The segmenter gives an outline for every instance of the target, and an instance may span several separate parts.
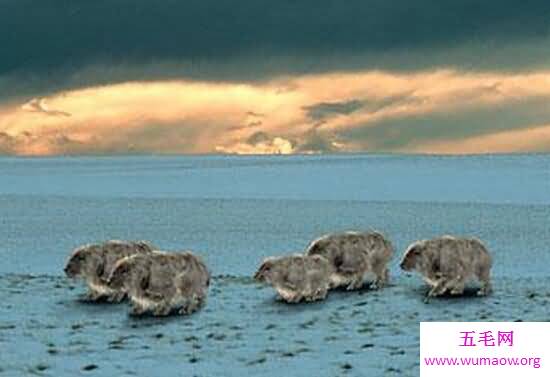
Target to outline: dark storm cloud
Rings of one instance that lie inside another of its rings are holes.
[[[21,91],[37,88],[63,87],[69,81],[85,85],[92,81],[106,82],[181,76],[217,79],[255,79],[279,73],[294,73],[340,69],[369,68],[402,69],[423,68],[441,65],[456,65],[468,68],[511,68],[547,64],[548,54],[541,46],[549,35],[550,4],[547,0],[501,1],[456,0],[450,1],[433,0],[401,1],[373,0],[308,0],[294,1],[242,0],[238,2],[226,0],[167,0],[155,2],[142,0],[82,0],[60,1],[3,0],[0,6],[0,77],[19,73],[16,83]],[[100,65],[100,72],[89,71],[91,78],[76,74],[82,67]],[[165,66],[156,66],[154,62],[165,62]],[[516,46],[527,50],[524,55]]]
[[[265,132],[261,131],[253,133],[251,136],[249,136],[245,142],[251,145],[255,145],[263,142],[267,142],[271,140],[271,136]]]
[[[347,115],[362,108],[365,104],[361,101],[357,100],[348,100],[350,101],[338,102],[324,102],[302,108],[306,111],[308,117],[314,120],[322,120],[329,117],[340,114]]]
[[[154,153],[158,154],[167,153],[194,153],[194,143],[196,131],[183,125],[153,125],[128,131],[122,133],[116,137],[95,136],[92,140],[82,142],[75,140],[69,136],[62,133],[59,133],[49,138],[49,143],[51,147],[66,155],[104,155],[145,154]]]
[[[346,141],[353,141],[359,145],[363,144],[368,146],[370,150],[389,151],[405,147],[413,143],[453,139],[458,140],[470,137],[486,135],[501,131],[507,131],[527,128],[544,124],[550,124],[550,110],[547,105],[548,97],[523,101],[513,104],[505,103],[487,108],[485,107],[452,113],[438,112],[395,119],[388,119],[372,124],[367,127],[359,127],[352,130],[342,132],[339,136]]]
[[[356,111],[361,110],[371,113],[374,113],[383,109],[389,106],[408,103],[411,104],[420,100],[413,97],[411,92],[398,95],[384,98],[378,100],[374,99],[363,100],[355,99],[339,102],[323,102],[303,107],[304,110],[309,118],[316,121],[322,121],[336,115],[348,115]]]
[[[297,152],[310,153],[324,153],[337,152],[338,150],[333,143],[332,137],[322,134],[315,129],[313,129],[301,137],[302,141],[297,147]]]
[[[263,124],[261,121],[254,121],[256,122],[251,122],[245,125],[242,125],[232,126],[228,128],[228,131],[238,131],[242,130],[251,129],[259,127]]]

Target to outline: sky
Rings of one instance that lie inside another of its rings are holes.
[[[1,0],[0,11],[0,155],[206,154],[211,153],[254,154],[333,153],[355,152],[452,154],[550,152],[550,2],[546,0],[501,1],[444,0],[238,0],[93,0]]]

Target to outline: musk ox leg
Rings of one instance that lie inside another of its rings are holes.
[[[292,288],[288,286],[277,286],[276,289],[279,295],[282,299],[283,300],[288,303],[296,303],[300,301],[303,297],[299,292]]]
[[[376,259],[372,261],[371,271],[376,275],[376,279],[373,285],[376,288],[380,288],[388,282],[389,278],[389,271],[387,267],[387,261],[383,259]]]
[[[288,303],[296,303],[300,302],[303,298],[302,294],[299,293],[295,291],[284,291],[280,293],[284,301]]]
[[[490,267],[484,267],[480,268],[477,275],[478,279],[481,283],[481,287],[477,294],[480,296],[484,296],[489,294],[492,292],[492,288],[490,276]]]
[[[462,295],[464,292],[465,285],[464,282],[460,282],[460,283],[455,284],[450,291],[450,294],[453,295]]]
[[[180,306],[178,313],[180,315],[188,315],[192,313],[197,310],[198,306],[198,299],[194,296],[190,297],[187,297],[182,300],[179,306]]]
[[[205,293],[200,295],[196,298],[196,309],[200,309],[202,307],[206,304],[207,298],[206,294]]]
[[[156,303],[150,300],[145,296],[132,296],[131,301],[131,308],[130,315],[135,316],[140,316],[150,311],[154,308]]]
[[[327,297],[328,293],[328,287],[325,287],[317,291],[316,296],[315,294],[315,299],[318,300],[323,300]]]
[[[197,311],[205,302],[206,297],[201,295],[193,295],[193,297],[186,301],[184,305],[180,308],[179,313],[179,314],[186,315],[190,314]]]
[[[349,253],[343,253],[341,258],[337,258],[333,263],[338,275],[340,275],[342,282],[340,285],[346,285],[348,290],[355,290],[363,287],[364,283],[364,276],[367,272],[372,270],[370,263],[363,255],[356,255]]]
[[[93,289],[90,289],[83,298],[87,301],[93,301],[91,302],[99,301],[105,298],[105,295],[101,292],[97,291]]]
[[[290,303],[299,303],[303,298],[304,297],[300,294],[296,292],[297,293],[293,293],[295,294],[287,298],[287,302]]]
[[[160,301],[155,307],[152,312],[154,316],[166,316],[170,314],[172,310],[172,308],[169,301]]]
[[[451,280],[446,283],[446,289],[450,290],[450,294],[453,295],[459,295],[463,294],[465,286],[465,280],[463,276],[457,276],[456,278]]]
[[[447,293],[448,287],[447,279],[442,279],[434,288],[434,296],[439,296],[445,294],[446,291]]]
[[[194,310],[194,309],[190,304],[186,303],[179,308],[178,313],[180,315],[187,315],[191,314]]]
[[[383,264],[382,267],[378,268],[373,271],[374,272],[376,276],[376,280],[372,283],[371,287],[374,289],[379,289],[383,287],[388,283],[389,279],[389,270]]]
[[[486,282],[482,282],[482,286],[477,293],[478,296],[485,296],[490,294],[491,292],[492,294],[492,288],[491,284]]]
[[[388,284],[388,283],[390,279],[389,270],[387,267],[384,269],[383,276],[383,283],[384,285]]]
[[[123,301],[126,297],[126,292],[122,292],[116,292],[107,296],[107,301],[111,303],[119,303]]]
[[[316,287],[312,287],[311,284],[307,284],[307,287],[303,289],[302,295],[304,300],[307,302],[309,302],[314,301],[317,289]]]
[[[181,297],[181,293],[172,294],[168,292],[166,294],[162,294],[158,292],[147,292],[150,299],[154,297],[153,301],[156,301],[155,308],[152,313],[157,316],[166,316],[174,312],[174,310],[179,305],[177,305],[180,300],[177,300],[178,297]]]
[[[320,287],[313,292],[309,295],[305,296],[305,300],[309,302],[321,300],[325,299],[328,293],[328,289],[325,287]]]
[[[130,315],[135,316],[140,316],[147,312],[148,309],[145,307],[137,303],[133,303],[131,307],[130,314]]]
[[[336,272],[330,275],[330,287],[331,289],[349,285],[351,280],[348,276],[345,276],[339,273]]]
[[[442,295],[447,289],[446,283],[447,279],[441,278],[437,280],[428,293],[424,301],[428,303],[430,298]]]
[[[352,277],[346,289],[349,291],[350,290],[356,290],[362,288],[364,284],[364,277],[363,273],[359,273],[361,274],[357,274]]]

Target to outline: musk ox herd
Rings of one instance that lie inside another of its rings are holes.
[[[74,250],[64,268],[67,277],[84,279],[88,287],[87,299],[91,301],[104,301],[117,303],[127,299],[131,304],[131,314],[162,316],[173,314],[189,314],[197,310],[205,304],[210,282],[210,272],[200,257],[190,252],[166,252],[145,241],[109,241],[99,244],[88,244]],[[388,283],[389,277],[388,265],[394,254],[392,243],[380,232],[373,231],[361,232],[349,231],[325,235],[311,242],[304,252],[268,258],[263,261],[254,276],[254,280],[271,285],[278,294],[278,298],[289,303],[308,302],[326,299],[330,290],[337,288],[356,290],[364,287],[367,282],[371,289],[379,289]],[[491,293],[490,271],[492,266],[492,258],[480,239],[446,236],[413,242],[405,251],[399,265],[403,271],[417,271],[430,287],[425,299],[445,294],[462,295],[466,283],[474,279],[480,282],[479,296]]]

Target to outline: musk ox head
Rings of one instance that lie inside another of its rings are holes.
[[[180,273],[187,274],[194,284],[208,287],[210,284],[210,273],[203,260],[199,257],[190,252],[184,252],[181,254],[185,262],[185,263]]]
[[[153,251],[159,249],[148,241],[140,240],[141,241],[136,241],[134,244],[136,253],[149,253]]]
[[[330,235],[325,235],[311,242],[308,246],[306,250],[306,255],[326,255],[324,256],[330,255],[337,250],[338,246],[331,238],[335,235],[329,234]]]
[[[284,268],[283,264],[286,264],[284,257],[272,257],[265,259],[253,277],[256,281],[270,284],[277,283],[280,279],[281,272]]]
[[[141,255],[137,254],[118,260],[113,269],[108,279],[107,284],[109,288],[116,290],[120,290],[124,288],[128,288],[129,286],[137,281],[143,286],[148,284],[150,263],[149,258],[145,255]]]
[[[127,260],[131,258],[125,257],[127,258],[123,258],[116,263],[111,274],[108,279],[108,284],[109,288],[120,290],[124,285],[125,281],[127,281],[129,277],[131,268],[131,261]]]
[[[104,259],[100,248],[95,245],[87,245],[77,248],[71,255],[64,268],[64,271],[67,276],[71,278],[93,276],[98,277],[102,275],[104,271]]]
[[[406,271],[410,271],[414,270],[421,255],[424,244],[424,241],[419,241],[412,244],[407,248],[399,265],[402,270]]]
[[[304,256],[299,254],[294,254],[278,257],[270,257],[265,259],[255,274],[254,277],[255,281],[276,285],[281,283],[288,279],[289,274],[296,273],[297,269],[303,271],[305,261],[304,260]]]

